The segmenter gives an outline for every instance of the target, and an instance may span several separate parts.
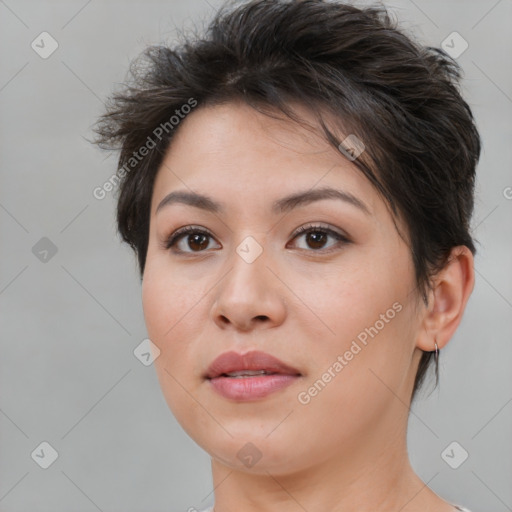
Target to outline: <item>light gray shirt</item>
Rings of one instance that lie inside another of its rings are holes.
[[[468,509],[454,504],[452,504],[455,508],[456,509],[463,512],[470,512]],[[213,512],[213,507],[214,507],[213,505],[208,508],[201,511],[199,512]]]

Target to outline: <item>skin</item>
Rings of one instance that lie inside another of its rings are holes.
[[[423,484],[410,465],[406,446],[407,412],[421,350],[442,349],[456,330],[474,285],[473,257],[466,247],[454,247],[449,264],[437,275],[427,308],[418,298],[410,249],[398,233],[385,203],[355,165],[326,143],[319,133],[287,120],[272,119],[241,103],[228,103],[217,107],[199,107],[182,122],[157,174],[152,197],[149,242],[142,288],[143,309],[149,337],[161,352],[154,364],[164,396],[177,420],[192,439],[211,455],[216,512],[244,512],[353,511],[447,512],[455,509]],[[202,376],[215,357],[226,351],[263,350],[300,370],[302,376],[292,385],[254,402],[236,402],[220,396]],[[308,388],[350,348],[352,341],[397,302],[403,307],[321,391],[304,406],[296,396]],[[323,199],[281,214],[271,213],[271,204],[284,195],[329,186],[352,193],[369,208],[370,215],[339,199]],[[213,213],[175,202],[156,213],[157,204],[170,192],[179,190],[203,193],[224,204],[225,213]],[[331,236],[320,243],[303,234],[294,239],[295,229],[313,222],[347,235],[351,243],[339,242]],[[212,234],[199,244],[186,234],[174,248],[189,252],[179,253],[164,247],[168,236],[186,224],[202,228]],[[247,263],[235,250],[247,236],[252,236],[264,251],[253,263]],[[250,441],[262,456],[252,467],[246,466],[236,454]]]

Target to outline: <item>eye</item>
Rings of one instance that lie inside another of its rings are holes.
[[[177,230],[169,236],[169,237],[165,242],[165,248],[170,249],[172,248],[174,252],[181,253],[185,253],[204,252],[204,250],[209,248],[210,240],[213,239],[212,235],[205,230],[192,226],[186,226]]]
[[[317,225],[309,224],[298,229],[294,234],[293,240],[304,238],[307,247],[298,247],[301,249],[312,249],[317,252],[321,251],[324,252],[330,252],[338,246],[349,243],[351,242],[346,236],[332,229]],[[326,247],[329,238],[333,239],[334,243]]]
[[[298,247],[301,249],[312,249],[316,252],[330,252],[338,246],[352,242],[346,236],[332,229],[318,225],[309,224],[301,227],[294,233],[292,241],[303,237],[307,247]],[[208,231],[194,226],[186,226],[177,230],[170,235],[164,243],[164,249],[171,250],[176,253],[199,253],[211,248],[210,243],[214,238]],[[326,246],[330,237],[335,242]]]

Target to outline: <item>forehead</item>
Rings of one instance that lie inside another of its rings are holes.
[[[269,199],[273,193],[327,187],[342,187],[350,195],[363,194],[370,209],[372,203],[378,199],[372,186],[359,169],[326,141],[319,127],[315,126],[310,114],[304,111],[299,113],[310,125],[303,125],[286,118],[277,119],[259,112],[247,105],[240,103],[228,103],[224,105],[200,107],[182,121],[168,149],[157,173],[152,209],[153,214],[164,195],[172,190],[200,189],[224,193],[228,190],[256,194],[262,190]]]

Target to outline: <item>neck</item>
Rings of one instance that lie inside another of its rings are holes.
[[[441,512],[452,512],[454,509],[428,488],[414,472],[408,458],[406,443],[406,421],[404,427],[387,431],[385,436],[366,436],[350,448],[337,451],[314,466],[308,466],[299,471],[277,474],[262,466],[255,472],[258,465],[249,470],[243,471],[228,466],[216,459],[212,459],[212,470],[215,493],[215,512],[291,512],[321,510],[333,512],[422,512],[430,511]]]

